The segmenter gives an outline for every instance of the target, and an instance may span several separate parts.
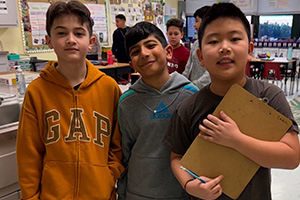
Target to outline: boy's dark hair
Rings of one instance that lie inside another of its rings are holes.
[[[248,21],[244,13],[236,6],[232,3],[216,3],[208,10],[204,17],[203,21],[200,26],[198,33],[199,47],[201,50],[201,45],[205,29],[211,22],[219,18],[230,18],[234,19],[239,20],[241,21],[244,27],[248,37],[248,41],[250,42],[250,26]]]
[[[118,14],[118,16],[117,14],[115,18],[118,18],[122,20],[126,21],[126,17],[122,14]]]
[[[194,15],[194,18],[198,17],[202,19],[203,19],[204,16],[211,6],[204,6],[200,8],[195,11],[193,17]]]
[[[167,32],[169,28],[169,27],[174,26],[178,28],[179,28],[180,31],[183,32],[183,26],[184,22],[182,20],[175,18],[171,18],[173,19],[169,19],[166,24],[167,28]]]
[[[93,30],[94,21],[91,17],[90,11],[88,9],[84,4],[76,0],[72,0],[68,2],[66,2],[58,1],[50,5],[50,6],[47,11],[46,16],[46,30],[48,35],[51,36],[50,34],[51,28],[55,19],[57,19],[61,17],[69,15],[73,15],[77,17],[82,24],[87,23],[87,25],[89,32],[90,37],[92,36]]]
[[[152,35],[157,39],[159,40],[163,47],[164,48],[168,45],[165,37],[163,33],[158,27],[153,24],[149,22],[144,22],[144,21],[136,24],[128,31],[127,32],[125,36],[125,45],[127,54],[129,55],[129,50],[132,46],[136,44],[142,40],[147,38]]]

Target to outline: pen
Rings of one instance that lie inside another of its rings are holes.
[[[203,183],[206,183],[206,181],[202,179],[198,176],[189,170],[182,166],[180,166],[181,169],[185,171],[191,175],[195,178],[199,180]]]

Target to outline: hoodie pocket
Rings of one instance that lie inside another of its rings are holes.
[[[76,171],[77,167],[77,163],[65,162],[47,162],[44,167],[41,188],[41,199],[73,199],[75,194],[80,199],[90,199],[105,200],[114,199],[110,196],[115,194],[115,180],[112,174],[107,165],[97,165],[82,163],[79,164],[79,172]]]

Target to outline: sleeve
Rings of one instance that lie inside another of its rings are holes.
[[[121,92],[118,86],[116,86],[117,93],[116,91],[115,95],[114,112],[114,119],[112,132],[113,131],[111,140],[110,144],[108,162],[108,166],[109,168],[112,172],[114,176],[115,180],[117,180],[120,176],[124,169],[123,165],[121,164],[122,156],[121,139],[121,135],[118,123],[117,116],[117,106],[119,98],[121,94]]]
[[[180,155],[184,155],[184,154],[187,150],[191,144],[194,138],[191,138],[191,134],[189,134],[190,130],[189,125],[184,123],[181,116],[179,114],[178,107],[175,112],[173,114],[170,121],[163,141],[166,146],[173,152]],[[186,119],[188,120],[188,116]]]
[[[185,51],[184,56],[184,61],[183,66],[185,67],[187,63],[188,59],[189,61],[190,52],[187,48],[186,50],[188,51]]]
[[[206,69],[204,69],[204,73],[199,78],[195,80],[193,80],[193,83],[200,89],[207,85],[210,81],[210,76],[208,72],[207,73]],[[201,66],[196,66],[199,67],[203,67]]]
[[[189,74],[191,66],[192,60],[192,59],[190,55],[185,66],[185,68],[182,74],[183,75],[187,78],[189,79]]]
[[[287,100],[283,91],[281,89],[278,94],[274,97],[274,100],[270,101],[270,106],[272,107],[282,114],[288,118],[292,121],[292,124],[288,131],[295,131],[298,135],[299,133],[299,129],[297,123],[294,118],[292,111],[291,112],[291,106],[294,106],[292,102],[290,107],[290,105]],[[274,91],[273,93],[275,93]]]
[[[112,51],[113,55],[116,55],[117,51],[117,34],[115,30],[113,34],[113,38]]]
[[[42,138],[40,137],[38,120],[35,111],[33,98],[28,91],[25,96],[21,112],[19,123],[16,148],[18,173],[19,184],[22,191],[22,199],[29,199],[33,200],[35,199],[39,199],[40,193],[40,183],[42,175],[43,161],[43,156],[45,152],[45,147]]]
[[[131,151],[136,141],[136,140],[132,134],[132,129],[131,131],[130,125],[126,118],[126,116],[122,109],[122,106],[119,105],[119,114],[118,119],[119,117],[119,123],[122,135],[122,147],[123,155],[122,164],[124,165],[125,169],[120,178],[118,181],[117,186],[118,199],[121,200],[125,200],[126,198],[127,179],[128,165],[129,160],[131,155]]]

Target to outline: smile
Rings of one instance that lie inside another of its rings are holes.
[[[234,60],[220,60],[222,61],[218,61],[217,64],[223,64],[230,63],[234,63]]]
[[[155,62],[153,61],[149,61],[139,66],[142,67],[149,66],[153,64]]]

